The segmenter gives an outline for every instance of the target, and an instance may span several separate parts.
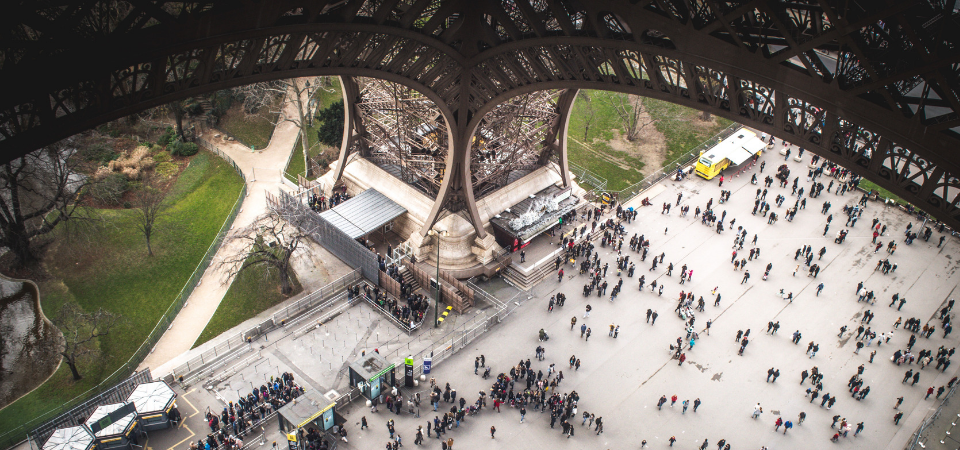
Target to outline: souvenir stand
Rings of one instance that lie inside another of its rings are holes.
[[[302,450],[307,448],[306,436],[311,433],[321,433],[321,439],[327,442],[327,448],[336,448],[337,437],[333,435],[339,425],[343,424],[345,419],[336,412],[336,402],[332,402],[321,395],[318,391],[311,389],[277,410],[281,429],[287,436],[288,445],[290,450]]]
[[[375,352],[367,354],[349,365],[349,374],[351,387],[355,387],[361,390],[363,396],[370,400],[379,397],[382,390],[388,390],[396,385],[395,370],[395,365],[387,362],[382,356]]]

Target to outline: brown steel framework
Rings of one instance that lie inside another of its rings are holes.
[[[201,93],[259,81],[307,75],[344,75],[385,79],[417,91],[436,105],[447,131],[447,154],[435,205],[423,233],[434,223],[441,209],[465,210],[482,238],[475,202],[475,161],[471,142],[487,113],[518,96],[544,90],[607,89],[658,98],[733,119],[833,159],[956,227],[960,226],[960,165],[953,149],[960,145],[960,20],[953,0],[737,0],[276,0],[266,1],[62,0],[18,1],[3,7],[0,47],[0,159],[7,160],[70,134],[143,109]],[[552,135],[544,143],[562,153],[563,137]],[[567,113],[560,107],[554,129],[564,131]]]
[[[357,152],[433,198],[439,192],[444,176],[449,144],[446,120],[433,102],[416,90],[399,84],[373,78],[348,79],[343,84],[356,85],[357,95],[346,99],[353,116],[354,129],[343,148],[343,161],[353,153]],[[471,145],[470,165],[471,187],[479,198],[546,164],[555,152],[556,146],[548,144],[556,141],[559,131],[558,126],[562,113],[558,108],[558,99],[563,98],[562,91],[550,90],[519,95],[499,104],[483,118],[476,130]]]

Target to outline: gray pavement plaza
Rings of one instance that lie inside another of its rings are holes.
[[[625,278],[622,293],[612,302],[608,296],[583,298],[582,287],[589,278],[566,266],[567,276],[560,282],[552,276],[515,300],[523,303],[499,325],[435,367],[431,376],[452,386],[472,404],[480,390],[488,391],[493,380],[473,375],[473,360],[482,353],[495,376],[521,360],[531,359],[534,370],[544,370],[553,362],[566,376],[557,391],[580,393],[578,412],[588,411],[604,418],[604,433],[598,436],[577,421],[575,437],[568,439],[549,425],[549,416],[529,409],[525,423],[519,423],[519,410],[503,406],[499,414],[488,407],[445,436],[455,438],[455,448],[529,448],[556,447],[613,449],[639,448],[643,439],[649,448],[666,448],[671,435],[677,438],[676,448],[698,448],[705,438],[711,450],[723,438],[734,449],[801,449],[837,447],[899,450],[938,402],[923,399],[927,387],[946,385],[959,368],[954,364],[944,373],[927,366],[916,386],[898,383],[907,369],[919,370],[917,364],[898,366],[890,361],[893,352],[906,346],[910,333],[893,326],[898,317],[936,323],[938,331],[929,339],[920,338],[913,350],[956,347],[958,333],[944,339],[935,313],[954,294],[959,279],[957,238],[948,237],[943,248],[937,248],[940,233],[906,246],[902,237],[907,223],[920,224],[916,218],[895,207],[871,201],[843,244],[834,244],[834,236],[844,222],[842,207],[859,201],[859,192],[839,196],[825,191],[789,222],[781,214],[794,203],[789,191],[774,184],[767,197],[788,196],[783,208],[772,208],[782,219],[771,226],[764,217],[751,215],[756,188],[748,181],[759,165],[739,178],[726,179],[722,188],[733,191],[729,202],[719,205],[719,181],[691,177],[679,182],[666,180],[664,188],[627,228],[628,238],[638,232],[651,241],[650,256],[665,253],[664,263],[654,273],[625,242],[623,253],[638,263],[635,276]],[[217,407],[216,391],[231,399],[247,379],[290,368],[306,384],[324,391],[338,387],[335,370],[361,347],[400,354],[412,342],[429,342],[430,336],[414,336],[391,343],[392,333],[372,334],[387,322],[362,306],[322,330],[260,350],[265,362],[244,367],[212,392],[194,388],[198,409]],[[341,448],[383,448],[388,439],[386,419],[393,418],[406,446],[412,446],[416,427],[435,415],[424,402],[421,419],[408,414],[372,413],[359,400],[338,409],[346,417],[350,438]],[[745,284],[730,262],[735,227],[720,234],[693,217],[693,209],[712,198],[718,215],[724,211],[749,233],[741,256],[747,256],[754,233],[762,255],[747,264],[752,276]],[[684,335],[684,321],[673,312],[681,289],[707,301],[705,312],[695,314],[700,339],[681,365],[667,347]],[[876,314],[869,325],[877,332],[895,331],[890,344],[874,344],[854,354],[856,341],[849,332],[838,338],[841,325],[855,331],[867,309]],[[830,411],[808,400],[799,373],[815,366],[823,373],[824,391],[838,399]],[[803,269],[794,276],[794,252],[805,244],[826,249],[819,278],[810,278]],[[874,254],[870,226],[874,216],[889,228],[880,241],[896,240],[898,249],[891,257],[884,248]],[[864,432],[832,442],[831,417],[838,414],[854,425],[864,421]],[[851,397],[846,383],[862,363],[870,394],[860,402]],[[674,203],[679,192],[692,211],[683,218],[675,206],[669,215],[659,214],[662,202]],[[639,275],[666,285],[662,296],[636,289]],[[693,268],[693,279],[680,286],[679,274],[665,275],[666,264]],[[767,163],[763,175],[773,175],[784,158],[772,150],[760,158]],[[537,332],[541,327],[548,332],[545,361],[536,362]],[[858,281],[878,296],[874,305],[856,301]],[[786,162],[805,188],[809,152],[802,163]],[[827,237],[821,236],[827,217],[819,212],[824,201],[832,202],[833,223]],[[750,343],[742,356],[737,355],[736,331],[750,329]],[[546,300],[559,291],[567,295],[566,305],[548,312]],[[873,269],[881,258],[890,258],[899,268],[887,275]],[[602,260],[615,267],[616,253],[596,242]],[[175,431],[152,448],[168,448],[181,439],[181,431]],[[777,417],[793,421],[794,427],[786,433],[773,431]],[[699,410],[681,413],[680,401],[701,399]],[[901,311],[887,306],[894,292],[907,299]],[[893,424],[895,400],[903,395],[901,424]],[[678,395],[678,404],[657,409],[658,398]],[[500,281],[488,289],[499,296],[514,292]],[[588,342],[580,338],[579,328],[585,322],[594,332]],[[644,322],[648,307],[660,313],[655,325]],[[279,438],[274,424],[267,424],[266,443]],[[768,368],[779,369],[781,376],[774,382],[766,382]],[[567,363],[572,354],[583,362],[579,370],[571,370]],[[821,349],[812,359],[805,354],[811,340]],[[781,324],[778,334],[765,333],[770,321]],[[610,324],[621,326],[617,339],[607,335]],[[750,418],[757,402],[765,412],[757,419]],[[779,289],[795,294],[792,303],[778,295]],[[760,277],[767,263],[774,264],[769,279]],[[367,416],[371,428],[358,430],[361,416]],[[803,333],[798,346],[790,341],[795,329]],[[715,308],[712,290],[716,287],[723,300]],[[617,277],[613,267],[605,277],[613,286]],[[713,321],[709,337],[703,330],[708,318]],[[593,306],[589,318],[583,318],[586,304]],[[490,426],[497,427],[496,439],[490,440]],[[818,297],[815,290],[820,281],[826,286]],[[799,412],[806,412],[806,421],[798,425]],[[572,316],[577,316],[576,331],[569,326]],[[424,445],[440,448],[435,438]],[[868,362],[872,350],[878,351],[873,363]],[[338,339],[329,341],[327,330]]]

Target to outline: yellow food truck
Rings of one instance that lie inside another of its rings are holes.
[[[730,165],[738,165],[762,153],[762,149],[767,145],[755,133],[745,128],[741,128],[732,135],[713,147],[701,153],[696,166],[696,173],[707,180],[714,178]]]

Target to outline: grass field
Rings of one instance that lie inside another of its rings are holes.
[[[88,312],[102,307],[122,316],[123,323],[101,340],[101,360],[84,362],[79,368],[85,378],[75,383],[64,363],[52,378],[36,390],[0,411],[0,432],[11,430],[85,392],[122,365],[139,347],[195,269],[232,208],[242,187],[242,180],[228,163],[207,152],[201,152],[191,160],[165,199],[165,215],[157,220],[153,245],[155,256],[148,258],[143,237],[130,221],[134,210],[114,209],[97,211],[104,221],[84,239],[67,236],[62,228],[58,230],[43,259],[50,278],[38,282],[43,310],[48,317],[53,317],[64,302],[75,301]]]
[[[263,265],[251,267],[237,275],[213,316],[193,346],[196,347],[204,343],[250,318],[289,298],[281,295],[279,285],[279,278],[276,271],[268,271]],[[292,280],[294,290],[291,296],[299,293],[302,289],[295,275]]]
[[[656,99],[644,99],[644,103],[652,117],[663,117],[655,126],[665,137],[667,149],[666,161],[673,161],[691,150],[721,130],[730,125],[732,121],[716,116],[716,125],[705,127],[690,126],[693,120],[702,113],[700,111]]]
[[[859,183],[859,187],[869,192],[875,190],[879,192],[880,197],[889,198],[895,201],[899,204],[904,205],[909,203],[887,190],[864,178],[862,178]]]
[[[615,138],[615,130],[622,135],[624,128],[614,108],[614,101],[627,95],[621,93],[591,90],[584,93],[591,98],[589,102],[580,96],[575,103],[569,124],[568,153],[571,162],[593,172],[608,181],[607,189],[615,192],[643,180],[643,175],[638,171],[645,166],[642,160],[626,152],[614,149],[608,143]],[[689,151],[732,122],[717,117],[715,125],[705,126],[699,122],[699,111],[662,101],[644,98],[643,103],[650,115],[659,121],[654,125],[657,131],[664,135],[666,150],[665,161],[669,162]],[[583,136],[591,109],[594,115],[587,136]]]
[[[586,96],[582,95],[576,100],[570,119],[568,141],[568,156],[570,161],[608,180],[607,190],[619,190],[642,180],[643,176],[639,171],[643,166],[643,162],[623,152],[614,150],[607,143],[614,138],[614,130],[623,130],[620,121],[611,103],[626,94],[604,91],[586,91]],[[601,155],[612,155],[628,162],[631,168],[629,170],[610,160],[602,158]],[[585,130],[591,110],[594,115],[589,130]]]
[[[238,105],[228,110],[219,123],[218,128],[229,135],[235,138],[245,146],[253,146],[256,150],[264,149],[268,144],[275,127],[274,123],[277,119],[277,115],[270,112],[270,108],[262,108],[258,114],[250,116],[243,113]]]

